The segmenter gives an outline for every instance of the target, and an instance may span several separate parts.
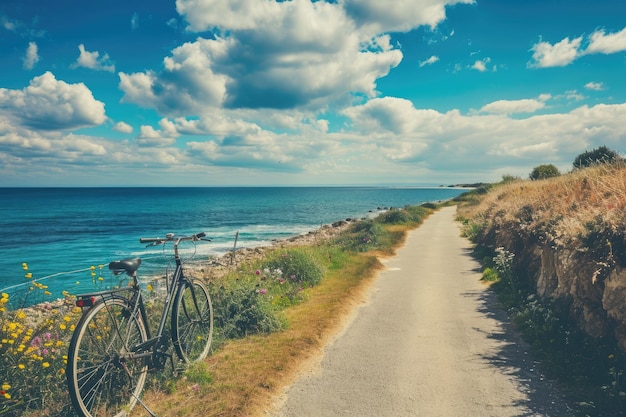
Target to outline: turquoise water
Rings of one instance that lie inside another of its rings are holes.
[[[26,262],[34,278],[43,279],[57,297],[63,289],[80,292],[76,286],[91,282],[90,273],[85,271],[92,265],[107,264],[112,260],[136,256],[142,257],[144,262],[140,271],[144,274],[154,273],[164,266],[161,248],[147,248],[138,242],[140,237],[159,237],[168,233],[189,234],[204,231],[213,241],[197,245],[195,261],[221,255],[233,248],[235,233],[239,233],[238,248],[265,245],[276,239],[291,237],[348,217],[362,217],[385,207],[399,207],[452,198],[466,191],[452,188],[364,187],[308,187],[302,188],[277,187],[273,188],[0,188],[0,228],[2,235],[0,242],[0,289],[20,289],[26,281],[22,263]]]

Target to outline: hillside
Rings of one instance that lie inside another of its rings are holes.
[[[514,181],[486,187],[474,194],[467,203],[459,207],[459,215],[465,221],[467,234],[473,241],[495,253],[496,248],[501,248],[511,256],[512,285],[518,290],[524,289],[526,294],[535,294],[539,299],[557,303],[568,311],[570,316],[584,332],[595,338],[613,338],[622,350],[626,352],[626,235],[626,166],[622,163],[601,165],[576,171],[556,178],[536,181]]]

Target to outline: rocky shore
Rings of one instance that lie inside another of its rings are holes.
[[[220,257],[208,259],[208,262],[202,261],[192,270],[196,273],[206,279],[214,279],[222,277],[239,266],[263,258],[268,251],[287,247],[300,246],[317,245],[328,241],[336,237],[350,225],[359,219],[348,218],[330,224],[324,225],[305,234],[299,235],[284,239],[274,240],[271,245],[248,248],[239,248]]]

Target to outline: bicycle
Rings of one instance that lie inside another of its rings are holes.
[[[78,295],[75,304],[84,310],[75,329],[69,346],[66,371],[66,376],[70,397],[75,411],[80,417],[127,416],[138,402],[151,416],[156,416],[140,398],[145,384],[148,370],[164,369],[169,358],[174,370],[174,358],[168,347],[171,341],[178,357],[184,364],[204,359],[208,354],[212,340],[213,324],[213,312],[211,300],[206,285],[201,281],[183,276],[183,262],[179,254],[179,243],[186,241],[208,240],[203,232],[188,236],[177,236],[169,233],[165,238],[141,238],[140,242],[151,246],[173,244],[175,268],[170,278],[166,275],[166,291],[164,304],[156,334],[152,337],[148,323],[146,310],[137,278],[137,271],[141,264],[141,257],[110,262],[109,268],[115,276],[124,273],[131,277],[131,281],[127,287]],[[171,325],[170,334],[166,335],[166,324],[171,309]]]

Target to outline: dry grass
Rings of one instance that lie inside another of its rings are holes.
[[[591,168],[583,169],[555,178],[536,181],[517,181],[497,185],[481,198],[477,205],[464,205],[458,210],[461,216],[476,222],[485,221],[501,224],[511,222],[523,223],[527,230],[544,230],[556,244],[570,242],[583,235],[590,225],[599,222],[616,229],[624,229],[626,225],[626,164],[603,164]]]
[[[289,327],[286,331],[262,336],[255,336],[228,342],[206,361],[213,383],[198,386],[184,378],[176,382],[172,395],[158,392],[146,393],[144,399],[159,416],[250,416],[261,415],[272,406],[272,402],[285,386],[291,383],[303,365],[320,354],[324,345],[341,326],[344,319],[354,306],[362,302],[366,288],[382,266],[375,256],[352,256],[346,267],[338,271],[331,271],[320,286],[309,289],[307,301],[286,311]]]

